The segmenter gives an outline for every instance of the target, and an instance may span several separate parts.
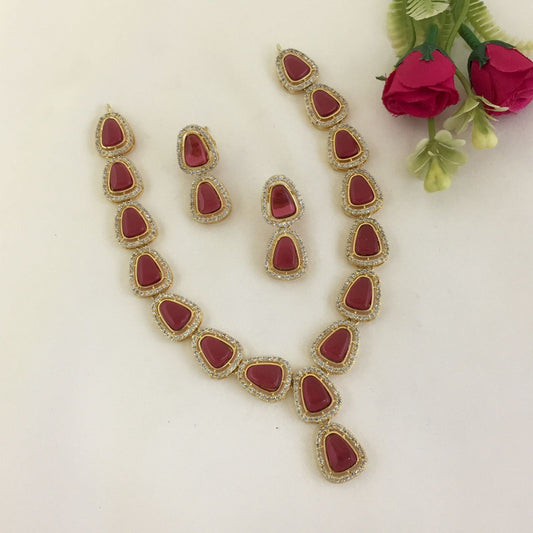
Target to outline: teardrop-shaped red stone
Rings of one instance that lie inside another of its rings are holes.
[[[127,238],[131,238],[138,237],[147,232],[147,225],[144,219],[138,210],[133,207],[128,207],[122,211],[121,220],[121,227],[123,235]]]
[[[293,196],[286,186],[282,184],[278,184],[271,188],[270,197],[270,207],[272,216],[277,219],[282,219],[290,217],[296,213],[296,205]]]
[[[292,81],[296,82],[306,77],[310,73],[311,69],[309,65],[303,60],[297,56],[292,54],[287,54],[283,59],[284,66],[288,76]]]
[[[191,318],[192,314],[189,308],[179,303],[172,300],[164,300],[159,305],[159,311],[161,316],[170,329],[177,332],[183,329],[187,325]]]
[[[111,191],[115,192],[119,192],[127,190],[132,187],[134,182],[133,177],[128,167],[124,163],[120,162],[116,162],[111,165],[109,172],[109,187]]]
[[[283,372],[279,365],[266,363],[260,363],[248,367],[246,371],[246,375],[249,380],[260,388],[269,392],[276,392],[280,387],[282,382]]]
[[[355,175],[350,179],[349,190],[350,203],[355,206],[363,205],[371,203],[374,200],[375,196],[374,192],[371,186],[364,176],[360,175]]]
[[[147,254],[142,254],[137,258],[136,267],[136,278],[139,285],[143,287],[148,287],[156,284],[161,281],[163,275],[160,267],[151,255]]]
[[[326,454],[329,465],[334,472],[343,472],[354,466],[357,462],[358,459],[355,451],[349,443],[340,435],[336,433],[330,433],[325,440],[325,446]]]
[[[313,92],[312,97],[314,107],[319,116],[323,118],[326,118],[334,114],[339,110],[340,106],[340,102],[334,97],[329,93],[321,89],[317,89],[317,90]]]
[[[190,167],[196,167],[204,165],[208,162],[208,154],[207,149],[202,139],[196,133],[190,133],[186,135],[184,143],[184,157],[186,164]]]
[[[219,195],[216,189],[211,183],[205,181],[200,183],[197,189],[197,207],[199,212],[205,215],[215,213],[221,209],[222,203]]]
[[[322,382],[322,381],[313,375],[308,375],[303,378],[301,386],[302,388],[302,397],[307,410],[312,413],[316,413],[325,409],[333,402],[328,390]]]
[[[373,297],[373,287],[372,282],[367,276],[358,277],[348,290],[345,298],[345,302],[347,306],[355,310],[366,311],[371,308]]]
[[[234,353],[234,349],[230,345],[218,338],[210,335],[205,335],[200,342],[200,347],[207,361],[215,368],[220,368],[227,364],[231,359]]]
[[[277,270],[284,271],[291,271],[297,269],[299,265],[299,260],[297,248],[292,238],[284,236],[277,241],[273,255],[273,265]]]
[[[335,151],[337,158],[342,159],[349,159],[356,156],[360,153],[361,149],[359,143],[355,137],[347,130],[342,129],[335,132],[334,145]]]
[[[101,144],[105,147],[113,147],[119,145],[123,142],[124,138],[124,134],[120,125],[114,118],[107,118],[104,122],[102,127],[101,134]]]
[[[357,255],[367,257],[377,255],[381,250],[381,245],[377,234],[374,228],[371,224],[362,224],[358,229],[356,237],[354,250]]]
[[[323,357],[335,363],[340,363],[344,360],[349,349],[352,338],[352,335],[349,329],[343,327],[336,330],[329,335],[320,346],[320,352]]]

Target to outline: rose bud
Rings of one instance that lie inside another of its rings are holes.
[[[447,55],[435,45],[438,29],[434,25],[428,31],[428,35],[425,43],[414,49],[398,64],[396,68],[389,76],[386,81],[382,96],[383,105],[394,115],[410,115],[416,117],[430,118],[440,114],[446,107],[456,104],[460,99],[454,83],[455,65]]]
[[[533,99],[533,62],[519,51],[505,42],[490,42],[480,43],[472,52],[469,59],[469,70],[472,87],[475,93],[485,98],[497,106],[509,108],[504,111],[497,111],[486,106],[487,114],[498,115],[518,112],[529,104]]]

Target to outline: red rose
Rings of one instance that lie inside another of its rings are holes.
[[[497,112],[487,107],[487,112],[493,115],[499,115],[519,111],[528,105],[533,98],[533,62],[516,49],[505,43],[499,44],[489,42],[481,45],[484,49],[475,49],[471,56],[469,67],[471,83],[475,93],[487,99],[492,103],[502,107],[509,107],[507,111]]]
[[[454,84],[455,66],[451,59],[437,49],[432,52],[432,59],[422,59],[423,55],[421,51],[415,49],[408,55],[404,59],[390,75],[386,81],[382,96],[385,107],[394,115],[402,115],[406,114],[417,117],[429,118],[440,114],[445,108],[458,102],[459,96]]]

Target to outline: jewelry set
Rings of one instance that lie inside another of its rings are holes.
[[[382,207],[382,194],[374,179],[361,165],[367,160],[368,150],[360,134],[344,121],[348,114],[348,103],[339,93],[318,81],[318,68],[314,61],[297,49],[280,49],[275,63],[282,87],[292,93],[303,92],[308,117],[315,126],[328,131],[327,149],[329,162],[333,169],[344,173],[341,188],[341,202],[344,212],[355,220],[348,237],[346,257],[357,269],[343,284],[337,298],[337,308],[343,319],[333,321],[318,335],[310,350],[312,365],[296,371],[285,359],[278,356],[249,356],[238,341],[226,333],[212,328],[201,329],[202,313],[199,306],[180,294],[169,292],[173,279],[172,271],[163,257],[149,245],[157,235],[157,224],[148,212],[137,200],[143,189],[142,178],[132,161],[124,156],[134,148],[134,135],[126,119],[109,108],[99,120],[96,130],[96,149],[106,162],[103,174],[103,189],[107,198],[119,205],[115,219],[116,238],[123,247],[133,250],[129,266],[130,285],[136,295],[152,298],[152,313],[159,328],[174,342],[191,338],[193,354],[203,370],[215,380],[235,376],[245,390],[265,402],[281,401],[292,391],[297,413],[302,420],[319,425],[315,445],[319,468],[327,480],[336,483],[347,481],[360,473],[366,465],[366,454],[350,430],[332,420],[341,407],[341,396],[331,377],[349,371],[356,359],[359,341],[358,323],[375,319],[380,307],[380,283],[374,268],[383,263],[388,255],[388,245],[382,228],[372,215]],[[268,246],[265,264],[267,272],[275,279],[290,280],[300,277],[307,269],[307,255],[301,239],[291,226],[303,216],[304,204],[293,182],[282,174],[266,180],[261,201],[262,212],[266,221],[277,227]],[[179,167],[194,178],[191,188],[190,207],[194,220],[209,224],[222,221],[231,213],[232,203],[224,184],[211,174],[218,162],[216,144],[207,128],[189,124],[178,133],[177,152]]]

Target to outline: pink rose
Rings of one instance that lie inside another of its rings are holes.
[[[502,107],[508,107],[508,111],[500,112],[495,111],[487,107],[487,112],[493,115],[500,115],[519,111],[528,105],[533,98],[533,62],[516,49],[505,43],[488,42],[475,49],[470,56],[469,67],[471,83],[475,93],[487,99],[492,103]]]
[[[427,118],[440,114],[445,108],[458,102],[459,96],[454,84],[455,65],[448,56],[436,48],[432,53],[432,59],[424,59],[421,51],[416,49],[409,53],[390,75],[386,81],[382,96],[383,105],[394,115],[408,115]]]

